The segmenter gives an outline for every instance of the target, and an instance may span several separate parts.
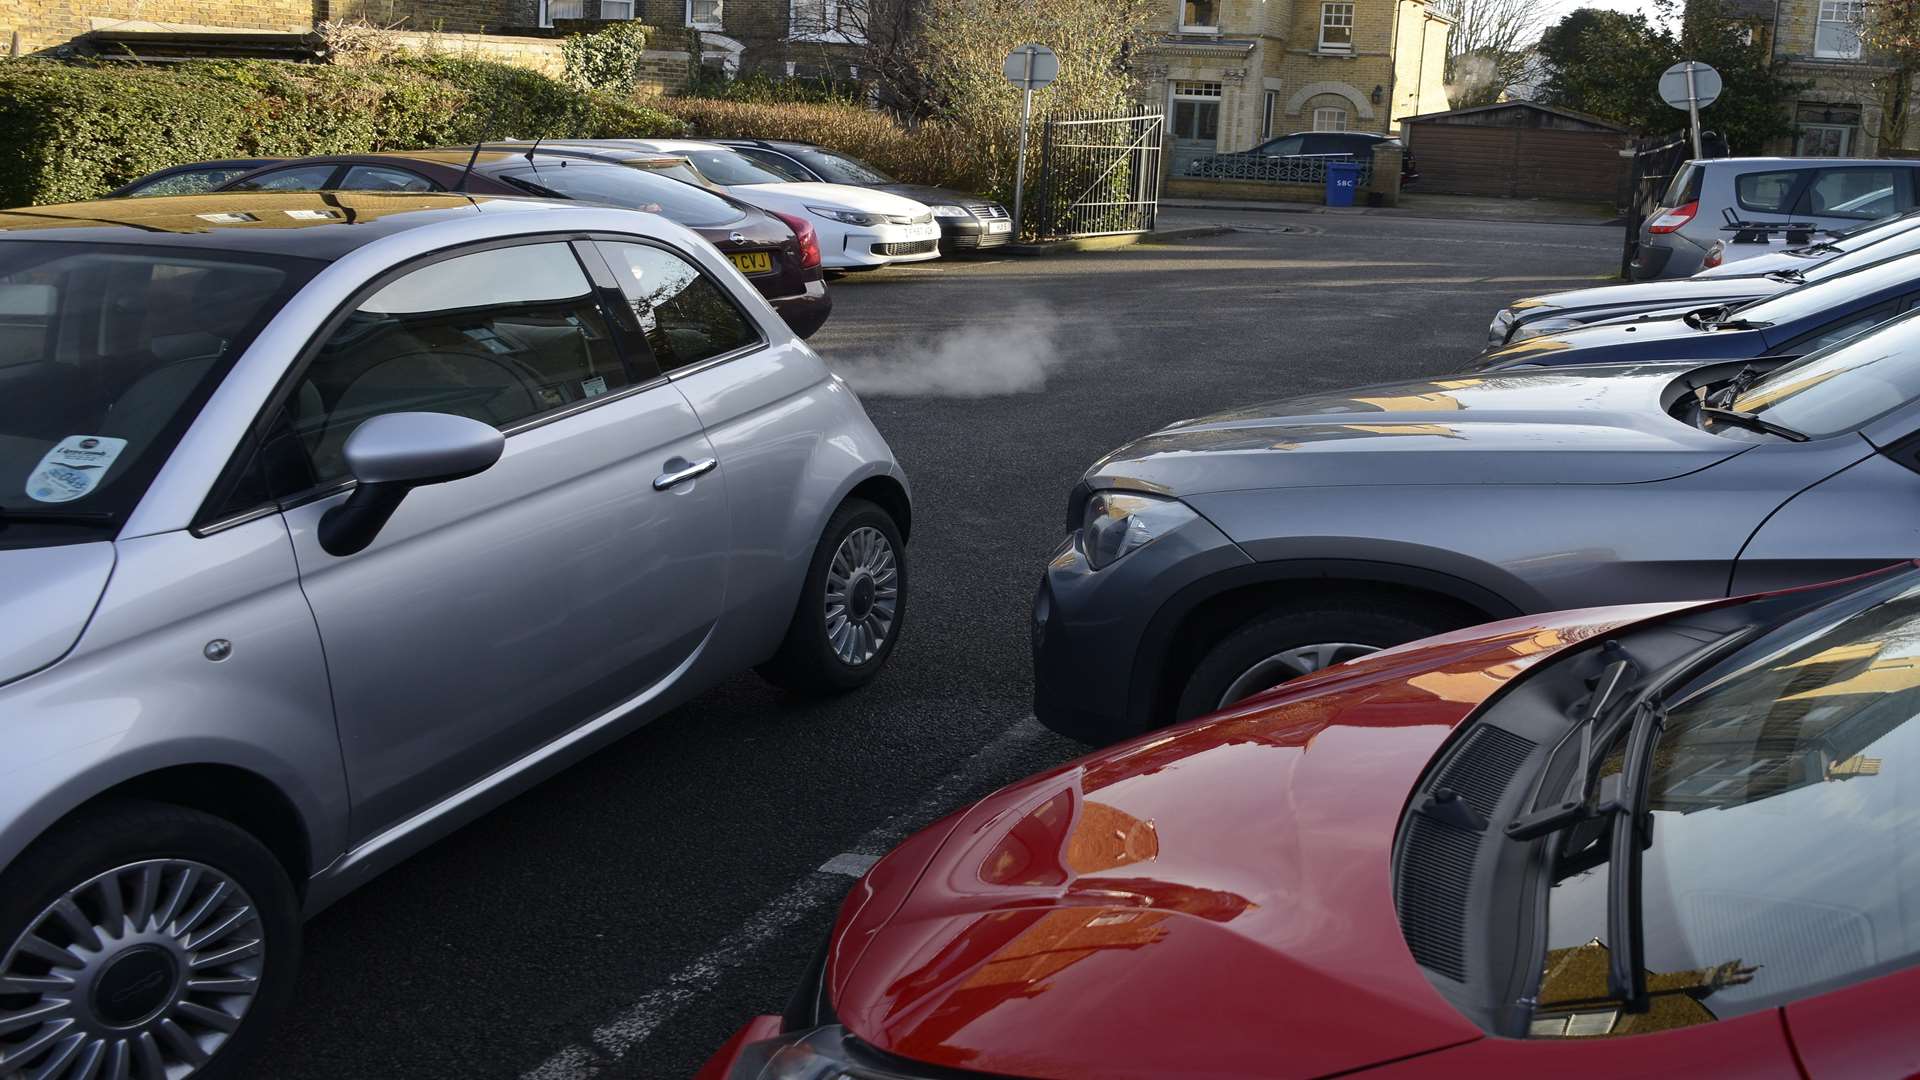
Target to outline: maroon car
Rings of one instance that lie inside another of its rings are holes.
[[[235,178],[216,191],[317,191],[340,190],[414,192],[463,191],[478,195],[525,195],[600,203],[656,213],[699,234],[724,253],[801,337],[810,337],[826,320],[831,311],[816,233],[804,219],[760,210],[737,200],[705,181],[679,156],[624,154],[616,158],[509,144],[472,148],[377,154],[320,156],[282,161]]]

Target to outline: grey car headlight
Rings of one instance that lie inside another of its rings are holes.
[[[1514,321],[1515,316],[1512,308],[1504,308],[1496,313],[1488,328],[1488,348],[1497,348],[1507,343],[1508,337]]]
[[[934,204],[931,208],[936,217],[955,218],[964,218],[974,216],[964,207],[952,204]]]
[[[886,215],[864,213],[856,211],[813,206],[805,207],[809,212],[828,219],[858,226],[872,226],[886,222]]]
[[[860,1059],[874,1057],[871,1051],[862,1053],[843,1027],[828,1025],[804,1032],[794,1032],[744,1047],[725,1080],[920,1080],[915,1074],[902,1072],[892,1066]]]
[[[1577,320],[1562,317],[1537,320],[1521,324],[1513,329],[1510,340],[1515,343],[1578,328],[1581,324]]]
[[[1194,519],[1198,515],[1178,499],[1125,491],[1099,491],[1089,497],[1082,524],[1082,547],[1091,568],[1099,570]]]

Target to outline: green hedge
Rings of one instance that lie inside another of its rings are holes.
[[[432,57],[376,65],[340,67],[265,61],[227,61],[156,67],[66,63],[32,59],[0,61],[0,128],[10,151],[0,155],[0,207],[90,199],[154,169],[197,160],[230,157],[276,157],[424,148],[511,137],[656,137],[680,134],[685,126],[671,116],[606,94],[582,93],[534,71],[486,61]]]

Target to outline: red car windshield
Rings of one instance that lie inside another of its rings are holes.
[[[1663,735],[1653,744],[1648,789],[1652,836],[1639,872],[1648,1010],[1635,1013],[1608,997],[1609,932],[1606,864],[1577,866],[1552,888],[1541,986],[1531,1031],[1536,1038],[1626,1035],[1695,1025],[1761,1010],[1909,965],[1920,955],[1920,865],[1910,853],[1920,814],[1920,785],[1905,784],[1920,768],[1920,628],[1920,578],[1904,572],[1871,589],[1779,626],[1700,677],[1667,708]]]

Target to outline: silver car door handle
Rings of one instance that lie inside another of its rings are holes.
[[[681,483],[694,479],[711,471],[717,466],[717,459],[709,458],[661,474],[654,479],[653,488],[658,491],[664,491]]]

